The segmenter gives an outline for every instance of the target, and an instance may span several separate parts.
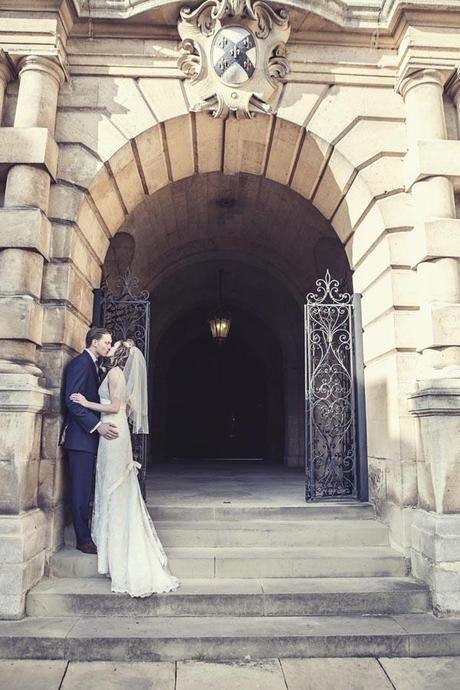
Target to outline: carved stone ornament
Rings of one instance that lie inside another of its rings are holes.
[[[233,112],[237,118],[251,117],[258,112],[269,113],[273,110],[270,104],[289,68],[286,52],[286,43],[290,34],[289,18],[286,11],[272,9],[264,0],[205,0],[195,9],[185,7],[181,9],[178,30],[182,40],[180,45],[181,53],[177,64],[190,81],[189,94],[192,102],[191,109],[195,111],[208,111],[214,118],[226,118]]]

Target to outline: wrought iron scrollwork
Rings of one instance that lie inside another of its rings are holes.
[[[307,294],[305,308],[305,350],[306,434],[306,500],[340,497],[357,497],[357,458],[355,412],[353,320],[353,295],[340,291],[339,281],[333,279],[327,270],[325,277],[316,281],[317,291]]]
[[[101,323],[111,332],[113,341],[131,338],[143,353],[148,366],[149,354],[150,310],[150,296],[148,291],[141,288],[138,280],[128,268],[126,272],[116,277],[112,282],[108,276],[104,281],[102,287],[101,312]],[[134,460],[140,463],[139,480],[143,494],[145,498],[145,483],[147,459],[147,436],[143,434],[131,434]]]

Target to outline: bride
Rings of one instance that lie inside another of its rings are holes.
[[[92,537],[98,549],[98,573],[111,576],[111,591],[129,593],[133,597],[145,597],[154,593],[169,592],[178,588],[179,582],[169,571],[166,556],[142,497],[137,476],[140,466],[133,458],[128,418],[132,423],[134,433],[148,433],[146,360],[131,340],[116,342],[108,354],[111,369],[99,388],[100,403],[89,402],[82,394],[77,393],[70,396],[72,400],[89,409],[100,412],[102,421],[117,425],[119,438],[108,441],[101,436],[97,453],[95,498],[92,525]]]

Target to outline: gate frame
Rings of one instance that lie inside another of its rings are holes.
[[[361,295],[357,293],[339,292],[340,282],[332,277],[328,268],[324,277],[316,281],[316,293],[312,292],[307,294],[304,306],[304,380],[305,414],[305,498],[306,502],[319,501],[343,501],[356,500],[367,502],[369,497],[366,418],[364,368],[362,334]],[[349,324],[349,373],[351,380],[351,392],[353,435],[354,442],[353,455],[353,484],[355,489],[351,495],[318,496],[315,492],[314,464],[311,458],[312,429],[311,408],[311,354],[309,346],[309,309],[317,306],[338,308],[345,307],[349,313],[347,320]]]

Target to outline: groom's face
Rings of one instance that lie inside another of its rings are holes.
[[[93,342],[96,352],[97,357],[106,357],[111,348],[112,344],[112,338],[110,334],[106,333],[98,340],[94,340]]]

